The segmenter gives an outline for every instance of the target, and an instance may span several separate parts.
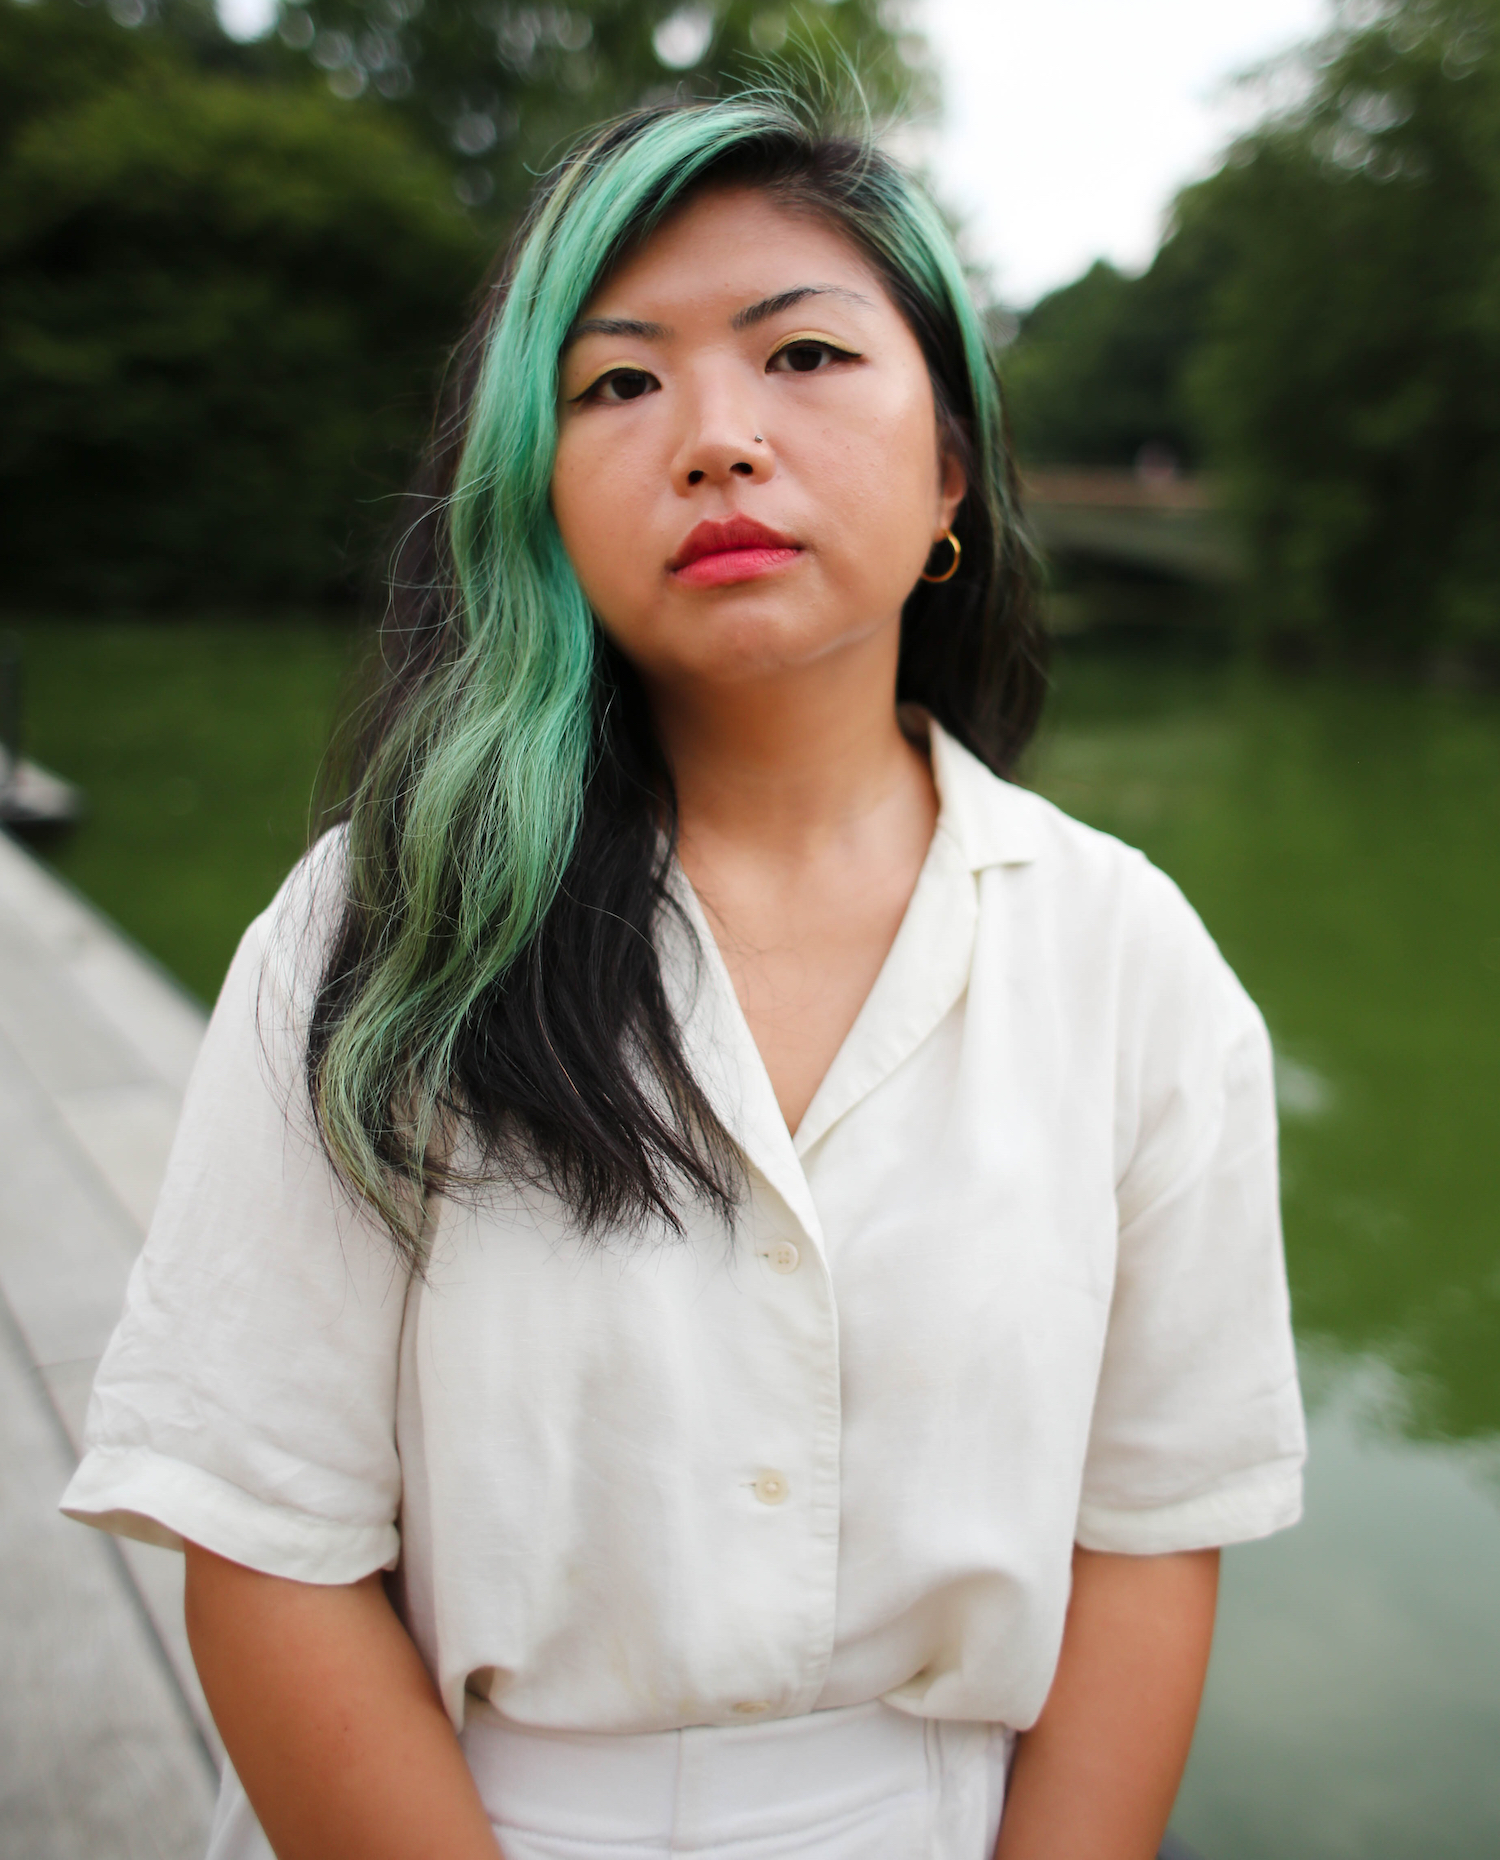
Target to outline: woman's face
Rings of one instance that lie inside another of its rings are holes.
[[[870,266],[843,233],[752,188],[710,191],[690,201],[600,285],[576,326],[562,358],[558,449],[551,490],[554,514],[580,582],[604,628],[649,681],[676,688],[772,677],[899,628],[900,608],[965,492],[961,470],[940,453],[931,385],[919,345]]]

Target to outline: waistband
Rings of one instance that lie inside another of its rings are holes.
[[[482,1701],[471,1700],[462,1740],[467,1760],[493,1824],[515,1860],[540,1860],[555,1855],[641,1856],[710,1853],[769,1860],[780,1854],[847,1860],[983,1860],[994,1848],[1012,1738],[999,1726],[916,1719],[878,1701],[744,1726],[699,1727],[645,1734],[604,1734],[515,1726]]]

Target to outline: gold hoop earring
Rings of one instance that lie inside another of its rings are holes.
[[[925,570],[921,572],[920,579],[926,582],[936,584],[945,583],[953,578],[958,569],[961,556],[961,544],[951,528],[946,528],[939,541],[945,541],[952,547],[952,562],[942,574],[929,574]]]

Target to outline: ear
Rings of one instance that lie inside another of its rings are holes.
[[[943,446],[940,456],[940,469],[938,515],[939,532],[950,527],[967,492],[967,480],[962,465],[950,449]]]

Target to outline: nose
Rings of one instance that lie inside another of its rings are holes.
[[[737,369],[696,381],[682,399],[682,428],[672,467],[673,486],[680,494],[702,484],[721,484],[735,478],[755,481],[769,478],[774,468],[771,445],[764,437],[756,396],[743,381],[735,379]]]

